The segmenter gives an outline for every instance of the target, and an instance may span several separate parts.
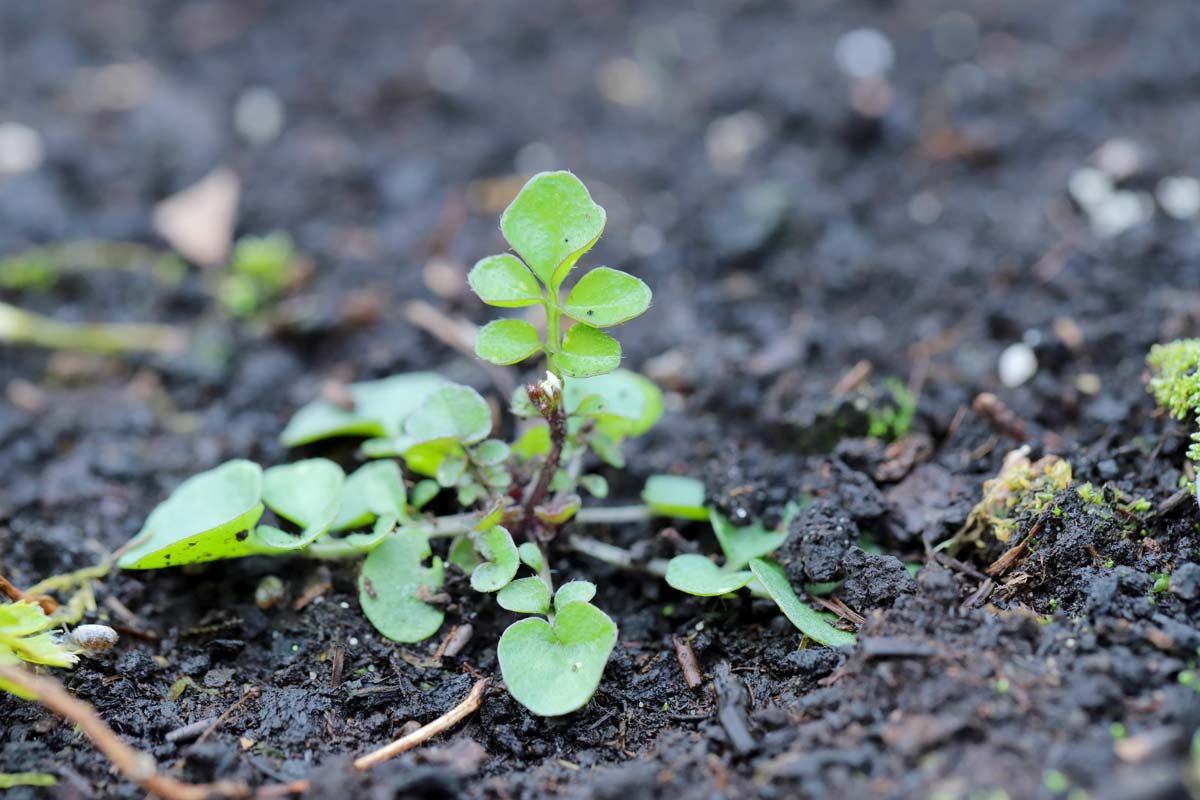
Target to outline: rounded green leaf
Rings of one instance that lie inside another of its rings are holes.
[[[514,579],[520,564],[518,550],[508,530],[502,526],[495,526],[476,535],[475,540],[475,549],[485,560],[472,571],[470,581],[473,589],[485,593],[498,591]]]
[[[360,604],[365,616],[382,635],[394,641],[405,643],[419,642],[433,635],[442,624],[444,617],[442,610],[418,599],[441,587],[444,579],[444,568],[440,559],[434,556],[428,568],[421,563],[431,555],[428,539],[414,532],[401,531],[387,539],[369,553],[364,562],[358,580]]]
[[[472,444],[486,438],[492,429],[492,416],[490,407],[481,395],[470,387],[454,384],[437,389],[431,393],[407,419],[405,425],[405,433],[417,444],[443,439],[449,439],[465,444]]]
[[[709,518],[709,510],[704,506],[705,491],[703,482],[692,478],[668,475],[655,475],[648,478],[641,495],[644,502],[655,512],[664,516],[695,520],[705,520]]]
[[[323,439],[345,436],[350,437],[380,437],[386,434],[383,423],[323,401],[317,401],[301,407],[289,421],[280,435],[280,442],[287,447],[294,447]]]
[[[550,605],[550,593],[544,582],[540,578],[530,577],[512,581],[497,593],[497,602],[504,609],[518,613],[531,614],[544,614],[548,612]]]
[[[579,479],[579,484],[585,489],[594,497],[598,499],[603,499],[607,497],[609,493],[609,484],[604,476],[597,474],[582,475]]]
[[[599,375],[613,371],[619,366],[621,357],[621,347],[617,341],[600,330],[581,323],[573,326],[567,331],[562,344],[562,350],[557,357],[558,364],[566,376],[573,378],[581,378]]]
[[[537,280],[521,260],[508,253],[485,258],[476,263],[467,277],[470,287],[484,303],[499,307],[517,307],[533,305],[542,302],[544,298],[542,290]]]
[[[596,690],[618,635],[617,626],[606,614],[589,602],[567,604],[557,616],[553,626],[542,618],[529,618],[514,623],[502,634],[497,653],[504,681],[511,695],[533,713],[542,716],[556,716],[570,713],[586,705]]]
[[[279,516],[303,527],[307,527],[322,520],[328,513],[331,504],[339,503],[345,481],[345,475],[340,466],[330,460],[322,458],[315,458],[272,467],[265,471],[263,479],[263,501]]]
[[[597,327],[606,327],[619,324],[642,314],[648,309],[651,299],[651,290],[641,279],[622,271],[606,267],[598,267],[585,274],[568,294],[563,310],[567,315],[581,323]]]
[[[543,565],[543,557],[540,548],[535,544],[531,542],[524,542],[518,547],[518,551],[521,562],[536,572],[540,572]]]
[[[846,646],[855,644],[856,640],[855,634],[832,627],[822,616],[799,600],[782,567],[773,561],[757,558],[749,561],[750,569],[788,619],[803,633],[810,638],[822,644],[830,646]]]
[[[544,423],[527,429],[512,445],[512,452],[522,459],[527,459],[546,455],[551,447],[551,443],[548,426]]]
[[[555,610],[559,612],[569,604],[580,602],[588,602],[596,595],[596,585],[589,581],[577,580],[564,583],[556,592],[554,598]]]
[[[527,321],[515,319],[494,320],[485,326],[476,334],[475,351],[480,358],[497,365],[510,365],[520,362],[542,350],[542,342],[536,329]]]
[[[673,557],[668,563],[665,580],[673,589],[693,595],[707,597],[724,595],[735,591],[747,585],[755,576],[749,571],[724,572],[706,557],[696,554],[684,554]]]
[[[346,479],[343,490],[340,509],[331,530],[339,531],[368,525],[378,517],[385,514],[400,519],[406,516],[406,492],[400,467],[393,461],[378,461],[363,465]]]
[[[348,390],[354,406],[348,410],[324,401],[316,401],[301,408],[288,423],[280,437],[281,442],[286,446],[292,447],[327,438],[342,436],[385,437],[400,434],[405,419],[432,390],[448,382],[436,373],[417,372],[396,375],[381,379],[350,384]]]
[[[246,544],[251,531],[263,513],[262,495],[263,473],[258,465],[246,460],[234,460],[192,477],[180,484],[170,496],[152,511],[141,530],[133,539],[134,545],[121,556],[117,563],[123,569],[147,569],[202,562],[251,554],[254,550]]]
[[[475,464],[486,467],[502,465],[510,456],[510,448],[508,444],[498,439],[488,439],[473,447],[470,452],[470,458]]]
[[[606,220],[605,210],[595,203],[583,183],[569,171],[539,173],[530,179],[503,213],[500,225],[504,237],[542,282],[554,288],[559,286],[581,255],[592,247],[603,231]]]

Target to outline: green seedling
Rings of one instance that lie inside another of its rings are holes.
[[[1200,338],[1177,340],[1167,344],[1157,344],[1152,347],[1147,357],[1147,363],[1153,372],[1148,388],[1160,406],[1164,408],[1177,420],[1192,422],[1194,427],[1200,420]],[[1193,430],[1187,457],[1195,463],[1200,465],[1200,430]]]
[[[61,635],[54,631],[59,622],[36,603],[22,600],[0,604],[0,666],[15,666],[22,662],[53,667],[68,668],[75,665],[80,654],[97,652],[108,649],[116,640],[115,632],[106,626],[92,625],[82,626],[71,634]],[[8,692],[24,699],[34,699],[22,689],[0,678],[0,691]]]
[[[296,277],[297,269],[292,239],[286,234],[277,232],[263,237],[247,236],[239,239],[235,246],[227,272],[221,278],[216,289],[216,297],[229,314],[236,317],[250,317],[281,294]]]
[[[575,176],[561,172],[535,175],[501,217],[501,230],[514,252],[482,259],[470,273],[470,286],[486,304],[506,308],[541,305],[546,321],[544,332],[522,319],[495,320],[480,331],[475,351],[494,364],[514,364],[539,353],[545,357],[546,377],[515,392],[509,406],[524,427],[512,444],[493,437],[493,410],[480,392],[430,373],[413,373],[348,385],[346,403],[321,400],[301,408],[282,431],[281,442],[292,447],[338,437],[363,438],[361,454],[371,460],[347,476],[334,461],[315,458],[265,469],[247,460],[232,461],[185,481],[151,515],[117,562],[124,569],[147,569],[255,555],[294,555],[319,558],[365,557],[357,583],[364,613],[381,634],[397,642],[414,643],[434,635],[443,623],[445,569],[463,569],[475,591],[494,595],[500,608],[528,617],[511,625],[499,639],[498,658],[508,691],[535,714],[560,716],[584,706],[594,694],[618,635],[615,623],[593,603],[595,584],[573,580],[555,590],[550,558],[558,529],[581,510],[580,490],[602,498],[609,491],[605,479],[584,470],[591,456],[614,467],[624,466],[623,442],[647,432],[663,414],[662,393],[648,379],[620,367],[621,349],[603,330],[639,315],[650,306],[650,290],[637,278],[605,266],[588,272],[568,290],[563,286],[580,257],[597,241],[606,215]],[[421,509],[444,491],[451,491],[461,511],[441,517],[424,516]],[[435,539],[451,539],[449,546],[435,555]],[[401,464],[415,479],[410,491]],[[564,333],[563,317],[574,322]]]

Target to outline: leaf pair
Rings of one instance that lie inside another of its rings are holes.
[[[501,215],[501,232],[515,252],[480,259],[467,278],[470,286],[483,302],[498,307],[544,306],[551,329],[546,342],[532,325],[522,319],[493,320],[477,335],[476,352],[483,360],[502,365],[514,364],[544,351],[565,376],[583,377],[608,373],[619,365],[622,351],[617,341],[598,329],[627,321],[647,311],[652,293],[643,281],[622,271],[602,266],[587,273],[561,302],[561,286],[580,257],[596,243],[607,221],[604,209],[593,201],[584,183],[567,171],[535,174]],[[560,342],[557,328],[562,314],[576,321]]]

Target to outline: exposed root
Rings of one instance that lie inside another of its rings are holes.
[[[364,770],[395,757],[422,744],[432,738],[448,730],[473,713],[479,708],[488,683],[488,679],[480,679],[475,683],[466,699],[445,714],[413,732],[355,760],[354,767],[359,770]]]

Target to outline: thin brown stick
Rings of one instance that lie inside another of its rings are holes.
[[[475,683],[466,699],[445,714],[415,731],[355,760],[354,767],[361,771],[397,756],[448,730],[473,713],[480,707],[483,696],[489,681],[484,677]]]
[[[53,614],[60,605],[52,598],[45,595],[33,595],[19,589],[4,577],[0,575],[0,594],[14,602],[27,601],[40,605],[46,614]]]
[[[673,637],[674,650],[686,684],[691,689],[695,689],[703,683],[703,678],[696,655],[689,640]]]
[[[250,798],[254,792],[243,782],[222,780],[209,784],[191,784],[161,774],[153,757],[131,747],[116,735],[99,716],[91,705],[72,696],[55,679],[36,675],[20,667],[0,666],[0,678],[32,695],[38,703],[80,728],[101,753],[110,760],[125,777],[152,794],[168,800],[209,800],[214,797],[231,798]]]
[[[208,726],[199,737],[197,743],[202,743],[219,727],[230,717],[230,715],[242,706],[250,699],[260,697],[262,693],[261,687],[252,687],[244,693],[241,698],[231,705]]]

